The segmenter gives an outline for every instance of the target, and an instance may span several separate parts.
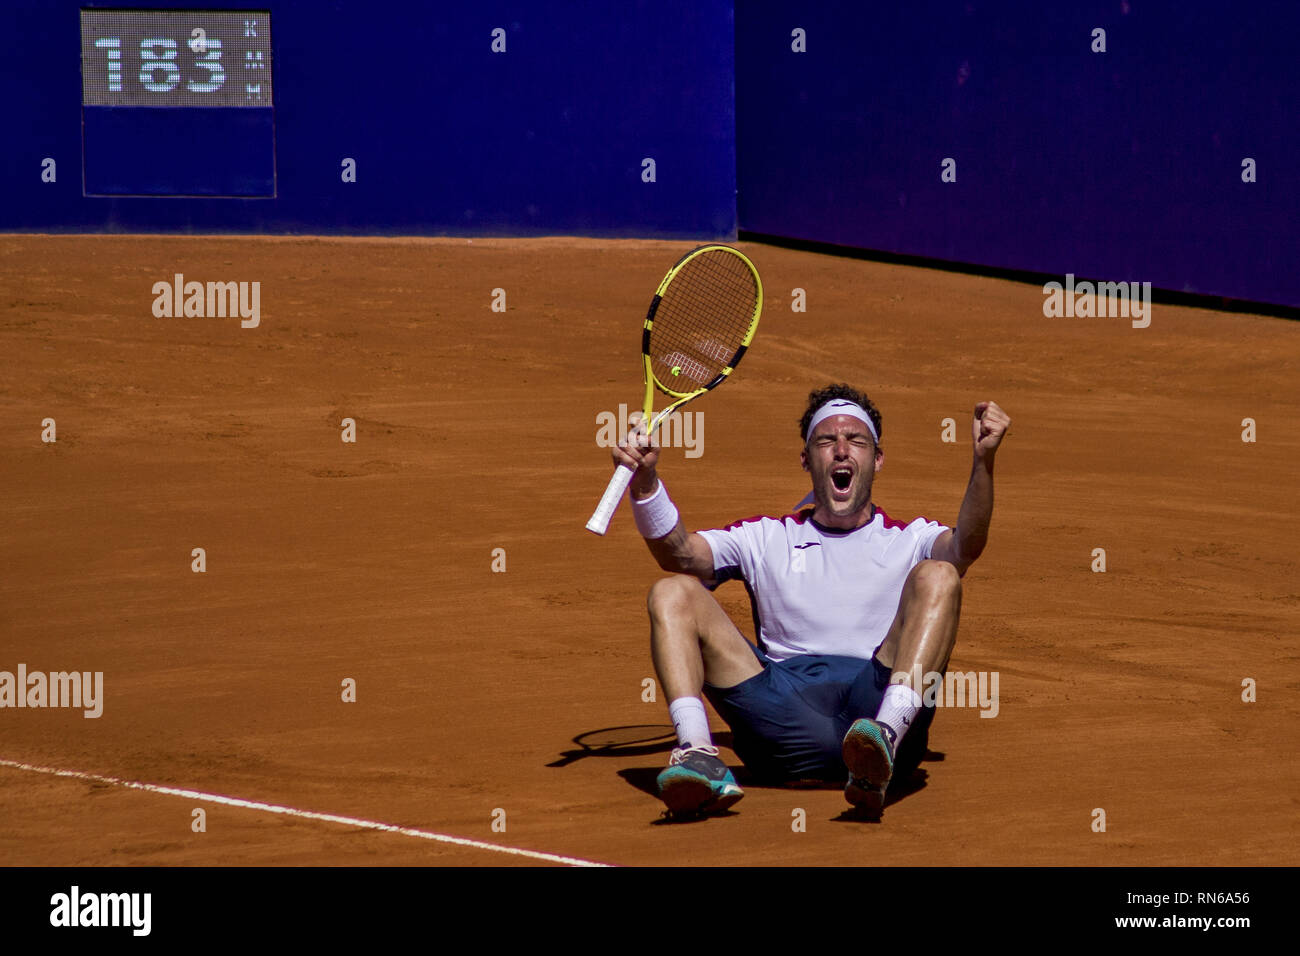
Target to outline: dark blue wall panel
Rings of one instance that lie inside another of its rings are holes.
[[[743,230],[1008,269],[1149,282],[1160,288],[1300,306],[1300,187],[1295,159],[1300,153],[1300,75],[1294,47],[1300,31],[1300,3],[1071,2],[940,0],[901,4],[840,3],[750,2],[737,11],[737,149],[740,159],[738,215]],[[941,161],[948,156],[957,162],[957,182],[940,182]],[[1257,161],[1257,183],[1243,183],[1241,162],[1247,156]],[[1107,53],[1090,51],[1095,27],[1106,29]],[[806,30],[807,53],[792,52],[791,31]]]
[[[194,108],[89,106],[83,112],[83,147],[84,191],[88,196],[127,195],[270,197],[275,196],[274,121],[272,108]]]
[[[1300,73],[1293,66],[1300,4],[1251,2],[1235,5],[1114,0],[1053,4],[1016,0],[924,0],[908,4],[744,2],[733,33],[731,1],[462,3],[289,0],[173,3],[173,7],[271,9],[275,77],[273,198],[113,198],[84,195],[78,0],[9,0],[0,6],[0,129],[0,230],[468,234],[723,237],[746,230],[1003,268],[1153,283],[1168,289],[1300,305],[1297,234]],[[225,169],[179,128],[160,142],[180,167],[213,163],[211,181],[230,180],[257,144],[236,143]],[[342,158],[358,161],[358,182],[340,182]],[[1107,53],[1089,51],[1094,27],[1107,29]],[[490,52],[492,28],[506,29],[507,53]],[[57,183],[40,182],[44,157],[58,161]],[[957,183],[939,181],[944,157],[957,160]],[[808,53],[790,51],[793,28],[807,30]],[[1241,160],[1257,161],[1258,182],[1241,182]],[[657,183],[641,182],[641,160],[657,162]],[[84,145],[91,160],[110,139]]]
[[[83,196],[79,0],[6,0],[0,9],[0,87],[11,92],[0,100],[0,231],[144,231],[439,234],[585,234],[605,236],[726,237],[735,232],[734,67],[731,0],[614,3],[546,0],[515,4],[293,0],[170,3],[170,8],[270,9],[274,58],[276,197],[267,199],[107,198]],[[188,136],[172,136],[161,144],[176,153],[204,148]],[[347,156],[357,160],[357,183],[341,183],[341,161]],[[57,160],[57,182],[41,183],[41,161],[47,156]],[[491,53],[491,31],[506,30],[506,53]],[[644,157],[657,163],[657,182],[641,181]]]

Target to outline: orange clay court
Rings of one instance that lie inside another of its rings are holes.
[[[1014,421],[1000,454],[989,548],[967,576],[953,669],[1000,673],[999,715],[949,707],[936,715],[924,781],[872,824],[846,818],[842,791],[749,787],[732,815],[667,826],[651,787],[673,744],[665,702],[641,699],[651,669],[644,595],[659,573],[623,506],[604,540],[583,530],[612,468],[595,439],[599,412],[640,404],[639,322],[659,278],[692,243],[587,240],[166,238],[0,236],[0,379],[5,527],[0,539],[0,670],[104,672],[103,716],[67,709],[0,709],[0,863],[47,865],[530,865],[548,860],[412,835],[417,831],[580,860],[629,865],[882,864],[1294,865],[1300,861],[1300,579],[1296,560],[1300,326],[1283,319],[1156,304],[1149,329],[1120,318],[1044,319],[1039,286],[739,243],[763,274],[767,305],[753,348],[731,382],[686,409],[705,413],[702,457],[667,449],[660,468],[690,528],[715,527],[754,513],[786,514],[807,491],[796,424],[810,389],[840,379],[864,388],[883,411],[886,460],[872,497],[893,516],[954,522],[970,467],[969,416],[977,400],[995,399]],[[154,318],[152,284],[177,272],[197,281],[260,280],[261,326],[247,330],[231,318]],[[124,786],[130,781],[295,809],[297,815]],[[753,636],[747,596],[734,582],[717,593],[744,633]],[[410,828],[396,833],[302,815],[310,812]],[[584,750],[574,739],[607,743],[642,735],[658,742]],[[942,419],[957,420],[957,443],[940,441]],[[339,440],[343,418],[356,419],[356,444]],[[807,312],[791,311],[792,289],[807,290]],[[206,549],[206,573],[191,572],[192,549]],[[56,419],[57,442],[41,442],[44,418]],[[493,289],[506,290],[507,312],[491,311]],[[1256,421],[1257,442],[1242,442],[1243,418]],[[206,810],[206,833],[192,832],[193,809]]]

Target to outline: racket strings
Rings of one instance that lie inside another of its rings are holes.
[[[688,261],[668,285],[656,312],[651,333],[650,352],[654,374],[669,390],[680,392],[695,391],[712,383],[733,360],[751,327],[758,304],[758,288],[751,270],[741,258],[727,250],[705,252]]]

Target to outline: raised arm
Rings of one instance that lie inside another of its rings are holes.
[[[657,474],[659,445],[653,437],[647,438],[641,423],[638,419],[633,432],[612,450],[615,464],[635,469],[629,489],[637,522],[651,553],[664,571],[694,575],[706,584],[712,583],[714,574],[712,550],[703,536],[687,531]]]
[[[955,530],[945,531],[932,546],[932,558],[951,562],[962,575],[984,550],[987,541],[993,506],[993,468],[996,451],[1010,426],[1010,419],[996,403],[988,401],[975,405],[973,424],[974,459],[968,484],[961,506]]]

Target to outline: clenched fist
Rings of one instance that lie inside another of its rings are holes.
[[[1011,423],[1009,416],[993,401],[985,401],[977,404],[974,409],[973,430],[974,454],[977,459],[991,458],[1008,430]]]

